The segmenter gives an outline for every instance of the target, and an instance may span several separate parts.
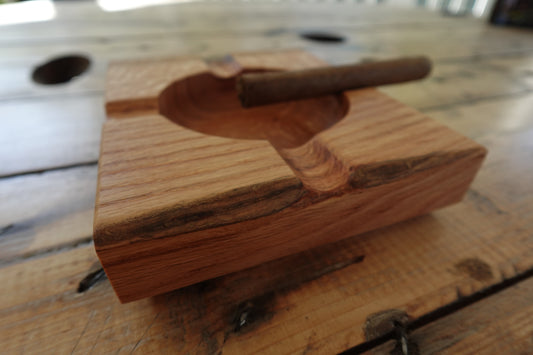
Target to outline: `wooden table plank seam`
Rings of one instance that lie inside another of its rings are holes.
[[[499,284],[494,285],[488,288],[457,300],[428,314],[422,316],[405,324],[396,325],[398,327],[404,329],[406,337],[412,345],[411,352],[406,352],[412,354],[425,353],[425,348],[428,344],[423,344],[422,350],[417,343],[422,339],[416,334],[425,328],[436,328],[436,325],[450,317],[457,316],[463,312],[490,301],[496,297],[503,297],[511,291],[517,290],[526,283],[530,289],[533,282],[533,269],[530,269],[525,272],[505,280]],[[362,346],[371,343],[371,342],[361,344],[342,353],[343,355],[364,353],[368,355],[388,354],[392,348],[399,348],[398,332],[394,330],[384,336],[379,338],[379,345],[375,345],[376,341],[372,342],[372,346]],[[463,338],[449,343],[439,344],[435,344],[439,349],[439,353],[468,337],[467,333]],[[435,338],[444,337],[437,332],[430,335]],[[529,318],[528,314],[524,314],[525,317]],[[489,354],[493,350],[488,350]]]
[[[73,239],[68,242],[56,245],[50,248],[35,250],[37,251],[28,252],[20,255],[9,257],[4,257],[0,259],[0,268],[11,266],[18,263],[22,263],[37,259],[59,254],[71,250],[88,246],[93,246],[93,236],[92,235],[84,237]],[[1,233],[0,237],[2,237]]]
[[[38,175],[45,173],[57,171],[67,171],[70,169],[74,169],[84,167],[97,167],[98,163],[98,160],[90,160],[92,161],[81,162],[73,164],[58,166],[52,166],[45,168],[37,170],[28,170],[19,172],[15,172],[10,174],[0,174],[0,179],[11,179],[25,176]]]
[[[0,40],[0,48],[15,48],[27,46],[44,46],[56,43],[100,43],[103,41],[110,43],[115,42],[122,42],[126,40],[138,41],[139,40],[160,40],[170,38],[175,38],[179,36],[191,38],[214,37],[223,37],[238,36],[247,37],[251,35],[264,35],[272,37],[283,35],[291,35],[298,36],[303,33],[309,32],[313,32],[312,27],[308,26],[291,27],[290,24],[284,23],[283,26],[275,27],[273,32],[272,27],[254,30],[245,29],[239,30],[211,31],[199,30],[193,31],[173,30],[166,27],[162,29],[160,33],[147,34],[141,32],[137,34],[123,35],[115,35],[109,34],[104,37],[100,36],[93,36],[75,37],[71,36],[42,39],[28,39],[8,40],[4,39]],[[381,25],[378,31],[373,23],[365,25],[346,25],[338,26],[330,25],[322,27],[322,31],[340,31],[339,34],[348,33],[355,31],[360,34],[366,31],[372,34],[394,30],[396,31],[409,30],[407,31],[419,30],[420,26],[409,24],[393,24]],[[423,29],[434,32],[450,31],[450,24],[444,24],[443,28],[436,28],[433,23]],[[470,29],[466,25],[465,30]]]

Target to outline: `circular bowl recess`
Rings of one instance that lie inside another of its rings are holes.
[[[173,83],[162,92],[159,97],[159,112],[173,122],[187,128],[206,134],[232,138],[269,140],[276,148],[292,148],[297,147],[305,143],[318,133],[333,125],[344,117],[348,109],[348,101],[343,94],[330,95],[314,98],[274,104],[246,109],[241,107],[235,87],[235,77],[229,78],[219,78],[210,73],[201,73]],[[245,72],[258,72],[258,70],[245,70]]]

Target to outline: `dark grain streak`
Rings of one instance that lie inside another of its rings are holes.
[[[9,224],[1,228],[0,229],[0,237],[2,237],[6,235],[10,230],[14,228],[14,224]]]
[[[217,354],[223,351],[224,344],[228,339],[246,334],[265,325],[279,312],[286,309],[286,305],[281,306],[279,301],[288,294],[306,286],[306,283],[318,280],[323,276],[364,261],[366,257],[353,250],[344,247],[344,241],[321,247],[319,256],[327,249],[326,258],[317,257],[318,248],[278,259],[244,270],[206,281],[154,297],[157,309],[168,309],[173,325],[180,329],[179,333],[190,331],[201,336],[202,353]],[[191,330],[184,319],[184,314],[199,320]],[[179,341],[182,342],[184,338],[180,337]]]
[[[501,209],[489,198],[483,195],[479,192],[473,189],[469,189],[467,193],[466,197],[470,200],[475,204],[476,209],[483,213],[487,213],[501,215],[506,214],[506,212]]]
[[[456,161],[474,155],[476,156],[481,154],[486,155],[485,151],[478,148],[467,150],[461,152],[447,153],[435,153],[408,159],[396,160],[377,163],[375,164],[361,165],[353,169],[350,178],[350,185],[354,188],[368,188],[385,184],[408,177],[414,174],[440,166],[447,164],[451,164]]]
[[[24,255],[13,257],[7,257],[0,260],[0,267],[4,267],[18,262],[30,260],[34,258],[39,258],[62,252],[80,247],[86,246],[92,244],[93,238],[92,236],[89,236],[63,244],[57,245],[51,248],[43,249],[38,250],[33,252],[22,254]]]
[[[49,172],[72,169],[83,167],[97,166],[98,161],[94,161],[81,162],[67,165],[48,167],[44,169],[16,172],[8,174],[0,175],[0,178],[5,179],[12,178],[16,178],[22,176],[47,173]]]
[[[251,220],[272,215],[297,203],[306,193],[300,182],[294,179],[272,182],[238,189],[190,204],[185,208],[180,204],[131,219],[128,223],[122,223],[101,228],[96,231],[95,244],[98,249],[125,240],[129,240],[129,235],[136,235],[138,240],[151,239],[156,235],[160,238],[181,234],[193,231],[198,231]]]

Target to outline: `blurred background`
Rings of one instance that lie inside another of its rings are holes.
[[[242,2],[260,2],[327,3],[342,3],[365,4],[380,6],[418,7],[436,11],[449,16],[469,16],[487,18],[491,23],[499,24],[525,26],[533,26],[533,1],[529,0],[290,0],[286,1],[278,0],[242,0]],[[0,0],[0,4],[4,4],[0,12],[0,25],[49,20],[55,17],[54,1],[50,0],[17,1],[13,0]],[[95,2],[102,10],[111,12],[118,11],[124,11],[146,7],[168,4],[195,2],[238,2],[235,0],[96,0]]]

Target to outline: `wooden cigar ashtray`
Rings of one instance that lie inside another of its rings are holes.
[[[107,87],[107,121],[103,126],[94,227],[95,249],[115,291],[123,303],[169,291],[401,221],[459,201],[467,190],[487,152],[482,146],[374,89],[365,89],[317,98],[246,109],[241,108],[234,90],[234,76],[241,71],[300,69],[323,65],[321,61],[303,51],[234,55],[234,65],[208,66],[203,60],[192,58],[117,63],[110,66]]]

